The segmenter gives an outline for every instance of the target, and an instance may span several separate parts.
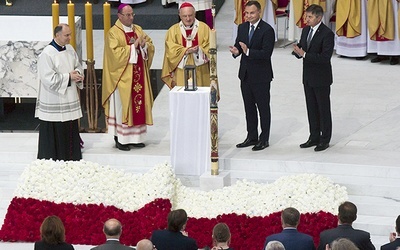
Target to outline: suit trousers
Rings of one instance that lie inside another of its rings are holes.
[[[326,86],[316,87],[312,87],[304,83],[304,88],[308,118],[310,135],[309,140],[318,142],[323,143],[329,143],[331,138],[332,132],[332,123],[330,101],[330,85]]]
[[[245,81],[241,81],[241,90],[244,103],[247,131],[247,138],[251,140],[257,140],[265,142],[269,142],[270,126],[271,121],[270,102],[270,82],[253,83],[249,83]],[[258,119],[257,108],[260,117],[261,133],[258,138]]]

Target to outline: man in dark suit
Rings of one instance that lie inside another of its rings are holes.
[[[106,243],[103,244],[93,248],[90,250],[131,250],[134,249],[124,245],[119,242],[119,239],[122,233],[122,228],[121,224],[118,220],[114,219],[110,219],[105,222],[103,229],[103,231],[106,237]]]
[[[315,246],[313,240],[311,236],[297,231],[297,227],[299,224],[300,218],[300,214],[298,210],[292,207],[290,207],[283,210],[281,214],[281,221],[283,229],[281,233],[271,235],[267,237],[263,249],[265,249],[269,241],[277,241],[281,242],[284,246],[286,250],[315,250]]]
[[[321,151],[328,148],[332,132],[332,123],[330,101],[330,86],[333,81],[331,62],[334,46],[334,33],[325,25],[321,22],[323,15],[323,10],[321,6],[313,4],[306,9],[306,21],[308,26],[302,30],[301,39],[299,43],[295,45],[293,53],[297,54],[297,58],[303,58],[303,81],[310,133],[308,141],[300,145],[300,149],[315,146],[314,151]]]
[[[168,225],[166,230],[157,230],[152,233],[151,240],[155,246],[159,250],[197,250],[198,248],[196,241],[192,238],[190,238],[185,230],[187,221],[188,220],[186,211],[182,209],[178,209],[170,212],[168,215],[167,221]]]
[[[254,151],[262,150],[269,146],[270,123],[271,118],[270,105],[270,83],[273,78],[273,74],[271,60],[271,56],[273,52],[275,40],[275,34],[273,28],[268,24],[260,19],[261,13],[261,5],[256,1],[248,1],[245,6],[245,16],[247,21],[239,25],[236,40],[234,46],[230,46],[230,51],[235,58],[241,55],[239,74],[239,78],[241,81],[241,90],[245,109],[247,132],[247,137],[243,142],[236,145],[237,148],[242,148],[254,145],[252,149]],[[258,120],[257,107],[260,118],[261,130],[260,137],[258,134]]]
[[[396,232],[390,233],[389,240],[391,242],[384,245],[381,246],[381,250],[396,250],[399,246],[400,248],[400,215],[399,215],[396,220],[396,228],[395,226]]]
[[[338,227],[321,232],[320,237],[320,242],[318,246],[317,250],[325,250],[327,244],[331,244],[335,240],[341,238],[346,238],[350,240],[361,250],[376,250],[370,239],[370,234],[366,231],[354,229],[351,224],[356,220],[357,216],[357,209],[356,205],[348,201],[346,201],[339,206],[338,219]]]

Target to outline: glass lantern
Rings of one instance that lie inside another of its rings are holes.
[[[195,91],[197,90],[196,77],[196,69],[194,65],[187,65],[185,66],[184,67],[185,86],[185,91]]]

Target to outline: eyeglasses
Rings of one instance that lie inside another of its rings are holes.
[[[125,13],[118,13],[126,17],[133,17],[136,15],[133,13],[129,13],[123,14]]]

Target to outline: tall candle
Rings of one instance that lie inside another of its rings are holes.
[[[85,16],[86,34],[86,38],[87,56],[87,60],[89,61],[93,61],[93,22],[92,17],[93,19],[92,12],[92,4],[88,2],[85,5]]]
[[[106,1],[103,5],[103,13],[104,21],[103,19],[104,29],[104,37],[106,37],[107,33],[111,26],[111,19],[110,8],[110,4],[107,2]]]
[[[52,24],[53,30],[54,32],[55,27],[59,24],[59,5],[56,0],[54,0],[53,4],[52,5]],[[53,34],[53,32],[51,33]]]
[[[210,48],[214,48],[215,50],[216,46],[216,31],[217,30],[214,29],[210,30],[209,40],[210,46]]]
[[[69,0],[69,2],[67,6],[68,12],[68,24],[70,28],[71,32],[71,36],[70,43],[74,48],[75,49],[76,49],[75,26],[75,12],[74,5],[71,0]]]

